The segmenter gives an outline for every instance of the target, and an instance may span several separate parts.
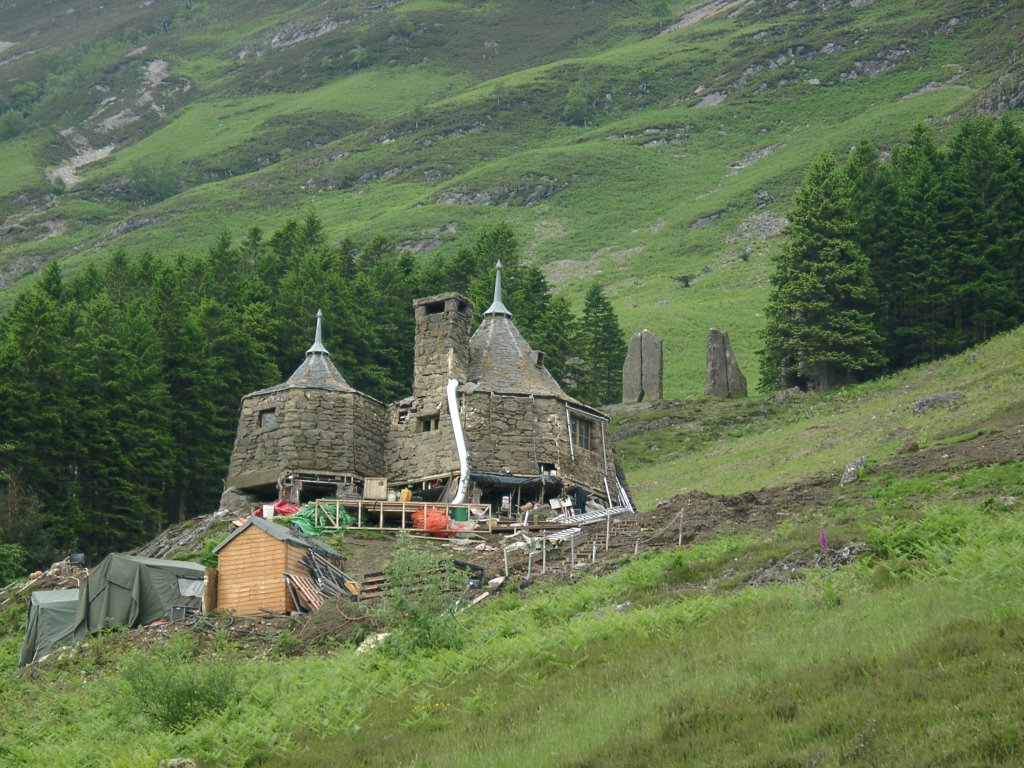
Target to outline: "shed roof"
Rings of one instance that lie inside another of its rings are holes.
[[[345,559],[341,553],[313,538],[298,532],[256,516],[251,515],[247,520],[214,548],[213,553],[218,553],[234,539],[251,526],[255,526],[277,540],[307,549],[315,550],[320,554],[332,559],[339,560]]]

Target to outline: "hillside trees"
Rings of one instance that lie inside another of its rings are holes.
[[[613,309],[599,284],[594,283],[588,288],[584,300],[583,314],[579,324],[576,346],[581,359],[577,369],[578,383],[573,394],[581,399],[592,403],[605,404],[621,401],[622,369],[627,350],[625,338]]]
[[[361,246],[349,240],[329,245],[322,223],[312,210],[300,221],[288,221],[269,236],[252,228],[238,244],[222,232],[205,254],[180,254],[164,261],[147,254],[115,253],[103,266],[89,265],[70,278],[52,264],[34,286],[20,294],[0,321],[0,525],[8,551],[34,566],[46,565],[78,548],[92,556],[140,545],[167,523],[216,510],[237,424],[239,401],[244,394],[279,382],[296,368],[312,340],[317,309],[324,310],[324,342],[343,375],[355,387],[387,403],[411,391],[414,339],[413,298],[454,290],[470,293],[480,312],[492,301],[495,261],[503,260],[505,298],[530,345],[545,352],[550,370],[578,395],[568,361],[582,360],[581,369],[598,371],[603,350],[592,332],[585,336],[566,296],[555,296],[539,269],[523,262],[512,229],[502,223],[483,230],[471,248],[419,259],[398,251],[390,239],[377,236]],[[588,327],[622,335],[606,301],[590,302]],[[599,386],[588,380],[587,396],[604,402],[619,372]]]
[[[872,318],[877,338],[862,337],[883,356],[876,363],[864,356],[862,366],[847,371],[861,377],[878,371],[899,369],[959,351],[1024,322],[1024,136],[1011,117],[965,119],[944,149],[937,146],[929,129],[917,125],[886,162],[866,141],[857,146],[841,169],[824,174],[820,158],[797,194],[790,242],[775,263],[762,353],[763,389],[794,384],[826,386],[843,381],[808,374],[805,352],[808,336],[819,335],[823,344],[835,343],[822,319],[831,315],[813,315],[810,305],[835,300],[818,282],[822,271],[807,264],[834,260],[839,243],[852,244],[866,257],[876,298],[863,294],[858,325]],[[844,177],[850,188],[841,192],[849,218],[837,217],[837,199],[827,206],[821,190],[838,190]],[[808,232],[818,232],[821,238],[808,237]]]
[[[874,325],[873,312],[878,302],[867,259],[854,239],[853,185],[827,153],[816,160],[796,198],[789,229],[790,241],[778,259],[771,277],[772,291],[765,311],[768,322],[764,337],[765,343],[761,360],[763,370],[776,372],[784,386],[799,382],[821,389],[847,382],[881,364],[881,337]]]

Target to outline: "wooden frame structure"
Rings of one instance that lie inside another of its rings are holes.
[[[412,523],[412,515],[417,511],[425,513],[429,510],[442,510],[451,520],[452,510],[457,509],[467,510],[467,516],[471,519],[480,519],[490,516],[491,510],[490,505],[466,503],[460,504],[448,504],[437,502],[411,501],[404,502],[400,501],[320,499],[314,502],[314,522],[320,529],[335,530],[346,527],[379,530],[401,529],[419,531],[424,529],[415,528]],[[342,517],[343,510],[348,516],[354,516],[355,522],[350,527],[343,524]],[[364,518],[375,519],[375,523],[364,523]]]

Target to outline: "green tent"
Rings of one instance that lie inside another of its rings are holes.
[[[22,667],[59,647],[108,627],[145,625],[169,616],[171,609],[177,607],[201,609],[205,580],[205,567],[196,563],[115,554],[110,555],[91,571],[78,589],[45,591],[32,593],[25,640],[21,649],[20,662]]]
[[[140,626],[167,617],[172,607],[181,607],[201,609],[205,571],[204,565],[191,562],[138,557],[114,553],[108,556],[92,571],[81,586],[76,616],[75,637],[82,637],[112,626]]]
[[[19,662],[20,666],[24,666],[73,641],[79,595],[79,588],[55,590],[41,590],[33,592],[30,597],[28,617],[25,638],[21,651]]]

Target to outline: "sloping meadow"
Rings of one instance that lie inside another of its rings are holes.
[[[858,765],[1016,764],[1024,753],[1020,737],[1024,578],[1024,466],[1011,462],[920,477],[874,473],[776,529],[725,536],[705,544],[650,552],[625,559],[615,572],[509,592],[459,616],[461,648],[397,655],[340,645],[326,655],[246,661],[245,650],[222,636],[197,657],[188,634],[126,654],[112,652],[116,636],[97,637],[77,656],[24,674],[13,671],[15,644],[8,641],[2,685],[5,724],[0,751],[6,765],[154,765],[162,758],[185,755],[205,765],[773,765],[840,762]],[[814,566],[821,528],[828,529],[830,550],[851,549],[858,555],[846,566]],[[785,559],[799,564],[789,582],[764,587],[756,577]]]

